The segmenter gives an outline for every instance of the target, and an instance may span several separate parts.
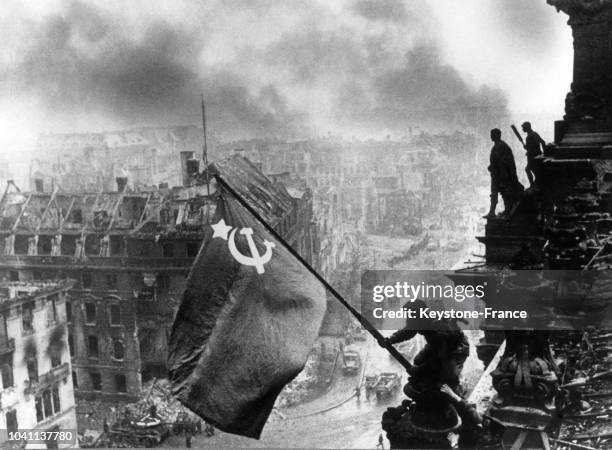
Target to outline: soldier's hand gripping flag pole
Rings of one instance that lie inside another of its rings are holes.
[[[190,409],[221,430],[258,439],[279,393],[303,368],[318,335],[326,305],[325,286],[357,319],[406,369],[411,366],[401,354],[298,254],[261,217],[239,194],[220,177],[215,176],[220,190],[212,225],[206,227],[202,246],[191,269],[181,303],[175,319],[169,343],[168,367],[174,395]]]

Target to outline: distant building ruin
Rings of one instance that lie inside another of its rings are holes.
[[[187,178],[186,186],[135,191],[119,187],[112,192],[65,192],[56,188],[53,192],[7,192],[0,202],[0,280],[27,282],[46,280],[75,280],[70,290],[67,317],[76,394],[81,428],[89,426],[88,421],[98,413],[99,406],[135,401],[141,394],[142,383],[152,378],[166,376],[167,337],[189,272],[201,245],[205,229],[215,210],[216,188]],[[255,166],[239,155],[216,163],[216,167],[232,185],[307,261],[311,261],[315,248],[312,220],[312,197],[308,188],[291,195],[280,183],[274,183],[259,172]],[[243,183],[248,179],[257,179],[257,187]]]
[[[66,442],[60,446],[73,447],[76,441],[77,420],[73,387],[74,372],[71,367],[67,321],[68,292],[72,286],[72,282],[12,282],[2,281],[0,285],[0,373],[2,385],[0,409],[0,446],[7,444],[8,432],[31,430],[72,432],[71,446]]]

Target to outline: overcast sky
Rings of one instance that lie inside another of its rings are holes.
[[[521,118],[561,118],[563,101],[571,80],[572,53],[571,32],[565,16],[546,4],[545,0],[212,0],[135,0],[125,1],[3,0],[0,16],[0,119],[2,151],[11,152],[29,146],[40,132],[64,132],[109,129],[135,125],[199,123],[199,92],[206,93],[210,130],[222,138],[274,135],[288,129],[301,130],[303,135],[335,132],[378,137],[408,127],[415,112],[426,114],[429,107],[459,108],[474,104],[507,104],[511,114]]]

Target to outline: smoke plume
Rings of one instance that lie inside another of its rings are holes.
[[[35,15],[23,13],[8,26],[8,19],[2,19],[9,48],[0,60],[0,97],[34,99],[55,128],[70,127],[78,118],[101,117],[105,127],[120,127],[138,124],[162,125],[199,122],[199,93],[206,94],[210,131],[225,139],[256,136],[295,136],[332,131],[380,134],[381,130],[402,133],[411,126],[469,127],[488,110],[503,114],[508,104],[504,93],[493,87],[473,84],[444,60],[436,34],[436,19],[428,7],[417,1],[385,0],[354,0],[341,2],[334,8],[315,2],[297,2],[293,5],[265,0],[247,2],[242,0],[201,2],[185,1],[161,2],[158,9],[148,2],[135,1],[130,9],[118,10],[99,2],[61,2]],[[504,24],[513,28],[513,21],[523,25],[522,16],[505,18]]]

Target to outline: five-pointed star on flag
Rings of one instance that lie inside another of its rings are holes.
[[[212,227],[214,232],[212,238],[219,237],[220,237],[225,240],[227,240],[228,236],[228,234],[232,228],[232,227],[227,225],[224,220],[225,219],[221,219],[219,222],[210,226]]]

